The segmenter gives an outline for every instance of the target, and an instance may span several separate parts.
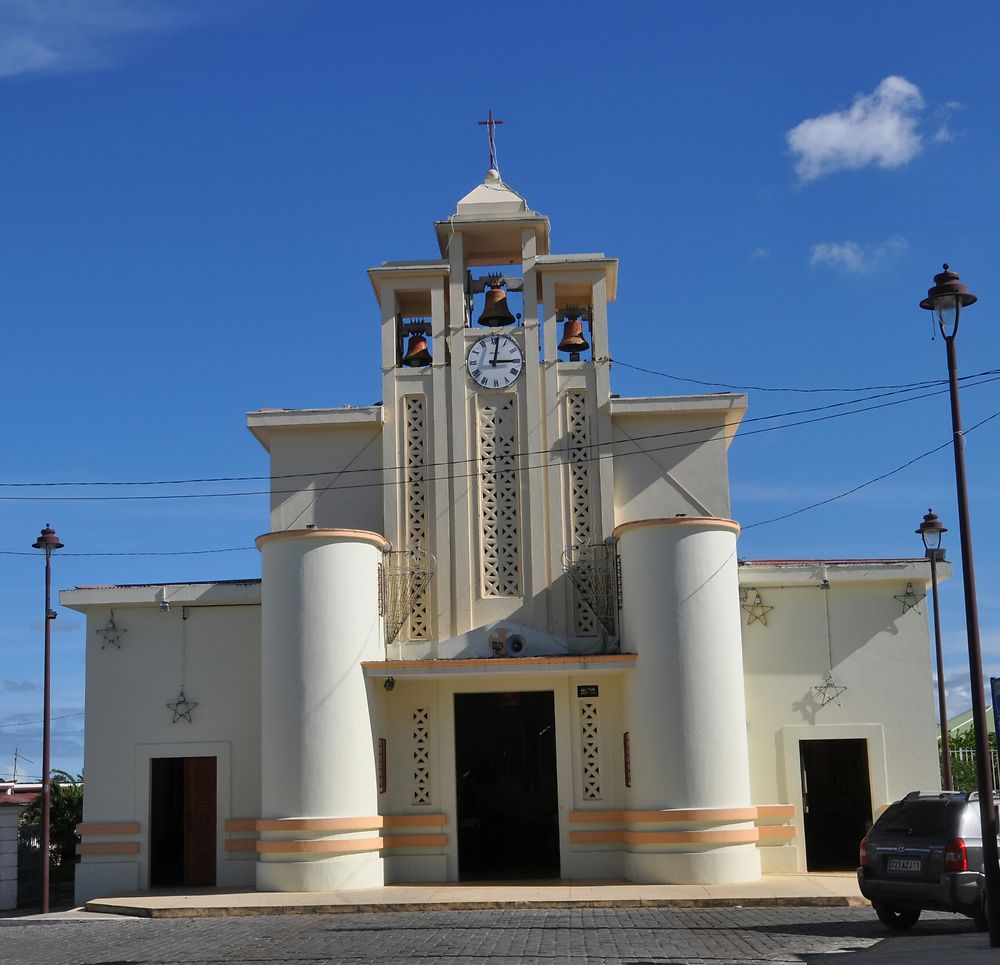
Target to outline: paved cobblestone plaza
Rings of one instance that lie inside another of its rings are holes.
[[[482,962],[525,965],[634,965],[826,962],[833,954],[843,963],[855,960],[844,952],[862,951],[890,934],[867,908],[720,908],[716,909],[610,908],[606,909],[512,910],[170,919],[105,918],[37,921],[7,919],[0,922],[0,960],[5,965],[145,965],[155,963],[315,963],[457,965]],[[926,914],[912,932],[891,936],[894,943],[906,943],[909,936],[971,932],[970,921],[956,916]]]

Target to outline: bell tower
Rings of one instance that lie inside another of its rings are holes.
[[[483,181],[458,201],[454,214],[435,223],[440,260],[386,262],[368,271],[382,311],[383,465],[393,467],[384,490],[385,533],[397,549],[426,551],[436,559],[436,572],[397,639],[399,657],[446,656],[445,642],[505,620],[561,638],[595,638],[603,632],[585,607],[581,608],[563,571],[566,547],[602,543],[614,528],[611,460],[599,456],[611,439],[607,305],[615,296],[617,261],[602,254],[552,255],[549,224],[491,166]],[[594,649],[594,639],[580,640],[582,649]],[[496,164],[491,125],[491,164]]]

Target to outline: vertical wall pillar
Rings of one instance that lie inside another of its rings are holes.
[[[622,639],[624,648],[638,653],[638,664],[627,685],[626,729],[629,733],[631,764],[630,812],[646,812],[629,837],[626,872],[633,881],[674,883],[719,883],[757,879],[760,872],[754,809],[751,805],[736,551],[737,523],[726,519],[679,517],[628,522],[616,528],[622,572]]]
[[[311,529],[266,534],[256,541],[262,555],[261,822],[256,884],[259,890],[307,891],[370,887],[382,884],[376,774],[366,681],[360,665],[363,660],[382,659],[383,622],[379,614],[379,564],[386,541],[377,534],[357,530]]]

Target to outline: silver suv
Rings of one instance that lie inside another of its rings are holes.
[[[973,918],[980,929],[987,928],[983,904],[984,883],[981,829],[978,792],[914,791],[890,806],[878,819],[860,845],[860,864],[857,872],[860,891],[872,904],[880,920],[890,927],[901,929],[912,927],[924,909],[956,912]]]

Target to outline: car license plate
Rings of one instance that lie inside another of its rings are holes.
[[[921,869],[921,861],[918,859],[894,858],[890,858],[887,863],[887,870],[891,872],[919,872]]]

